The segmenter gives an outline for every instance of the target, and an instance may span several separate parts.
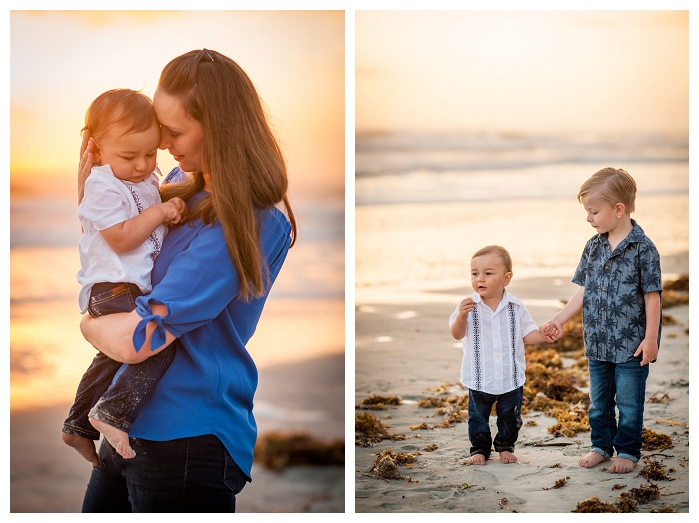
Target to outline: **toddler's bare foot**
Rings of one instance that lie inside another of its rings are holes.
[[[99,466],[99,459],[96,450],[94,441],[88,438],[86,438],[73,434],[63,433],[61,434],[63,442],[75,449],[83,458],[92,463],[95,467]]]
[[[485,456],[482,454],[473,454],[470,459],[470,463],[473,465],[485,465],[486,463]]]
[[[123,458],[128,459],[135,457],[136,453],[129,445],[129,439],[127,433],[95,418],[90,417],[89,420],[93,427],[99,431]]]
[[[518,460],[516,456],[512,453],[508,451],[503,451],[498,453],[502,462],[506,464],[511,463],[516,463]]]
[[[607,460],[603,455],[597,452],[592,451],[582,458],[580,458],[579,463],[581,467],[590,468],[594,467],[600,463]]]
[[[633,470],[637,463],[631,460],[626,458],[618,457],[610,467],[609,470],[610,473],[627,473]]]

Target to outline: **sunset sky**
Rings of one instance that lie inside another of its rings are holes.
[[[286,155],[292,180],[305,185],[341,190],[344,180],[344,13],[336,11],[12,11],[10,15],[10,79],[11,169],[13,176],[42,173],[64,176],[74,176],[85,112],[90,102],[103,91],[118,87],[140,90],[152,97],[162,68],[172,59],[185,52],[205,47],[219,51],[237,61],[254,82],[272,117],[272,123]],[[166,172],[176,164],[165,150],[157,156],[162,170]]]
[[[687,134],[689,123],[689,11],[502,11],[358,11],[356,15],[356,124],[358,131],[397,130],[443,130],[541,132],[659,132]]]

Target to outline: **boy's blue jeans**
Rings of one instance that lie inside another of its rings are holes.
[[[521,409],[523,394],[523,386],[517,389],[503,394],[494,395],[469,389],[468,416],[468,423],[469,437],[471,444],[470,455],[481,454],[488,460],[493,445],[496,452],[508,451],[512,453],[522,424],[521,415]],[[498,431],[493,442],[489,424],[489,419],[492,407],[497,400],[496,410]]]
[[[590,405],[588,415],[591,431],[592,450],[607,458],[611,458],[616,448],[617,456],[637,462],[641,456],[643,418],[646,382],[649,372],[649,365],[640,366],[641,357],[625,363],[616,363],[592,360],[588,360],[590,381]],[[619,418],[617,423],[615,406],[619,411]]]
[[[123,364],[113,360],[99,352],[81,379],[74,402],[62,429],[64,433],[72,434],[95,440],[99,439],[100,434],[90,423],[88,418],[91,416],[128,433],[131,429],[146,398],[172,361],[175,347],[171,345],[157,354],[138,364],[126,366],[110,389],[109,387],[116,373]],[[135,308],[134,300],[142,294],[136,285],[125,283],[98,283],[92,287],[88,311],[93,317],[120,312],[129,312]]]

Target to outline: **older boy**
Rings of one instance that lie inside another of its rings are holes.
[[[587,212],[587,220],[598,233],[587,242],[573,281],[581,287],[565,306],[549,323],[556,327],[555,337],[562,336],[562,326],[582,308],[585,354],[589,361],[590,395],[589,421],[591,428],[592,451],[578,461],[581,466],[589,468],[611,458],[616,448],[617,458],[609,469],[609,473],[627,473],[633,469],[641,456],[641,439],[648,364],[657,360],[661,333],[661,273],[659,255],[656,247],[630,215],[634,210],[636,187],[635,181],[626,171],[609,167],[597,172],[581,186],[578,197]],[[615,413],[615,405],[619,410],[618,425]]]

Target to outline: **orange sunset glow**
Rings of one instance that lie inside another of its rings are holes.
[[[10,16],[10,397],[12,410],[70,403],[81,376],[94,356],[94,350],[79,331],[78,285],[80,224],[76,212],[76,172],[86,108],[101,92],[120,87],[141,90],[152,99],[162,68],[173,58],[193,49],[211,48],[237,61],[255,84],[288,165],[291,201],[299,224],[299,237],[277,280],[255,334],[247,347],[259,368],[344,352],[344,106],[345,102],[344,13],[338,11],[11,11]],[[168,151],[158,151],[159,168],[165,175],[177,164]]]

